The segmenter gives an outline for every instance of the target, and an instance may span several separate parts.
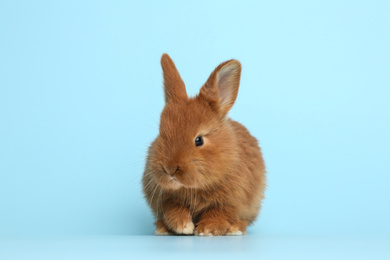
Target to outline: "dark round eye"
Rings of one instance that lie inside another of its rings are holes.
[[[195,141],[195,145],[198,147],[202,145],[203,145],[204,141],[203,142],[203,137],[201,136],[197,136],[199,137],[196,137]]]

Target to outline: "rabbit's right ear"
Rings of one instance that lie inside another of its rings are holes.
[[[174,63],[168,54],[163,54],[161,58],[161,64],[163,72],[164,83],[165,101],[166,104],[170,102],[176,102],[182,100],[187,100],[188,98],[186,91],[185,85]]]
[[[209,77],[209,78],[200,91],[200,97],[202,97],[208,101],[211,107],[213,107],[223,115],[226,115],[233,105],[237,97],[240,81],[241,69],[241,65],[239,61],[235,60],[230,60],[220,64],[220,65],[216,67]]]

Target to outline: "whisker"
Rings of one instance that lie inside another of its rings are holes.
[[[162,194],[162,189],[160,186],[160,192],[158,200],[159,202],[160,200],[161,212],[163,212],[163,211],[162,204],[163,206],[162,201],[162,196],[163,192]],[[159,215],[159,209],[158,211],[159,207],[159,203],[157,203],[157,215]]]
[[[150,180],[144,187],[145,190],[148,189],[148,188],[152,183],[154,180],[152,177]]]
[[[185,189],[186,196],[185,201],[185,206],[189,205],[188,204],[188,189]]]
[[[154,189],[150,200],[150,204],[154,203],[153,202],[153,199],[156,191],[158,187],[158,185],[157,183]]]
[[[190,207],[190,211],[191,213],[192,201],[192,188],[190,188],[191,193],[190,191],[191,197],[191,202]]]
[[[195,195],[194,200],[195,200],[192,214],[191,214],[192,216],[195,212],[196,204],[196,196],[197,198],[196,194],[196,190],[194,190],[194,197]]]

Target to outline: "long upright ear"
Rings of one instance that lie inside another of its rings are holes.
[[[218,111],[224,115],[226,115],[233,105],[237,97],[240,81],[241,69],[241,65],[239,61],[235,60],[230,60],[220,64],[211,74],[206,82],[200,91],[200,96],[201,96],[209,101],[211,106],[216,108]]]
[[[185,85],[174,63],[168,54],[163,54],[161,58],[161,64],[163,72],[164,83],[165,101],[167,103],[174,101],[185,100],[188,98],[187,95]]]

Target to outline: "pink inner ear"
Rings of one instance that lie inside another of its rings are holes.
[[[237,67],[235,64],[231,64],[222,68],[218,74],[217,82],[218,88],[218,95],[220,99],[220,104],[222,107],[228,104],[233,104],[235,99],[235,95],[237,92],[236,88],[238,88],[237,81],[237,71],[238,73]]]

